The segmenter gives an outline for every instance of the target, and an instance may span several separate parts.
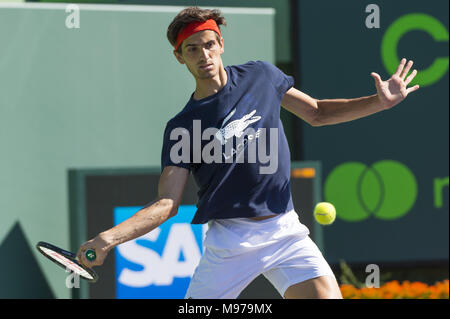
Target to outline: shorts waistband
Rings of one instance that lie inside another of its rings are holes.
[[[287,218],[292,218],[291,216],[299,217],[295,210],[292,210],[287,212],[278,214],[278,216],[258,221],[259,220],[252,220],[248,218],[242,218],[220,219],[214,220],[211,222],[216,222],[224,226],[237,226],[241,225],[246,226],[251,226],[252,228],[257,227],[263,225],[278,224]]]

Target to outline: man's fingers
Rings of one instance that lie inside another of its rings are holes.
[[[417,74],[417,70],[413,70],[410,75],[406,78],[405,83],[405,85],[408,85],[414,78]]]
[[[80,263],[85,266],[88,266],[89,268],[89,262],[84,255],[86,250],[87,249],[81,248],[80,249],[77,254],[77,258]]]
[[[96,265],[95,264],[91,262],[85,257],[84,252],[80,255],[79,259],[78,259],[81,264],[89,268],[91,268]]]
[[[382,80],[379,74],[378,74],[374,72],[372,72],[371,75],[375,80],[377,86],[380,86],[382,82]]]
[[[400,63],[395,73],[393,74],[399,76],[400,76],[401,73],[406,63],[406,59],[404,58],[403,58]]]
[[[407,75],[413,64],[413,62],[411,59],[406,65],[406,66],[403,70],[400,76],[401,79],[404,79]]]
[[[84,264],[83,256],[84,254],[82,250],[79,250],[77,254],[77,258],[80,263]]]
[[[415,91],[419,89],[419,85],[414,85],[416,86],[411,87],[406,90],[407,94],[408,94]]]

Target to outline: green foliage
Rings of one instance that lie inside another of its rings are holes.
[[[344,260],[340,260],[340,265],[341,273],[339,278],[342,285],[343,284],[347,284],[352,285],[357,288],[361,288],[365,286],[365,284],[357,279],[357,277],[356,277],[351,269]]]

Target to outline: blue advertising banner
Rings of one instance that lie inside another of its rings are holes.
[[[203,250],[202,241],[208,225],[194,225],[190,224],[196,210],[196,205],[181,205],[178,214],[154,230],[136,239],[115,247],[116,298],[137,299],[143,298],[158,299],[173,299],[184,298],[192,275],[200,259]],[[141,207],[114,207],[114,225],[118,224],[134,215]]]

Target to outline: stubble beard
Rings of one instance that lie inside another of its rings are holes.
[[[199,69],[197,69],[197,76],[195,76],[199,79],[207,79],[214,78],[218,73],[217,67],[214,63],[213,68],[213,69],[209,71],[203,71]]]

